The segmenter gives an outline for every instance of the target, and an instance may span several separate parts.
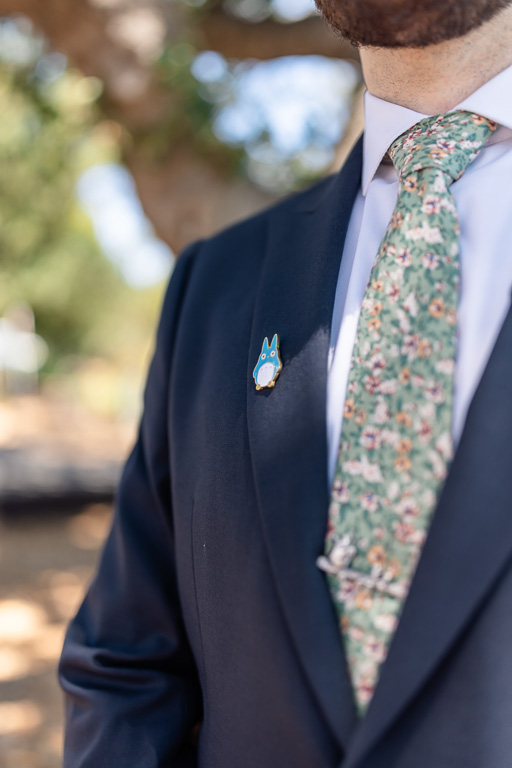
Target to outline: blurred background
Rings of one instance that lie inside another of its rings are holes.
[[[362,127],[362,85],[357,53],[332,33],[308,0],[0,0],[0,768],[58,768],[61,759],[62,703],[54,672],[66,623],[76,610],[106,534],[119,471],[134,439],[141,406],[141,395],[163,293],[179,251],[191,240],[208,235],[339,168]]]

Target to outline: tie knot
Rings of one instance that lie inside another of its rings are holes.
[[[429,168],[439,169],[450,176],[453,181],[457,180],[476,157],[498,125],[479,115],[465,111],[457,111],[427,118],[419,122],[395,140],[389,150],[389,154],[400,177]]]

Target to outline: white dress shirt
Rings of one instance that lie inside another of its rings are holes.
[[[458,337],[452,429],[455,443],[459,441],[468,408],[509,308],[512,284],[512,97],[512,67],[508,67],[462,102],[456,108],[475,112],[497,122],[500,126],[477,158],[451,187],[456,203],[460,222],[461,274],[458,315]],[[331,331],[327,401],[327,419],[329,458],[329,483],[333,481],[341,430],[348,375],[361,305],[372,266],[397,200],[398,180],[395,169],[385,156],[390,145],[396,138],[426,116],[403,107],[379,99],[366,92],[365,97],[365,131],[363,139],[362,184],[351,215],[338,278]]]

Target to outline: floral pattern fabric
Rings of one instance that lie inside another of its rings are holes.
[[[399,175],[399,192],[396,206],[372,270],[362,305],[351,365],[337,465],[331,496],[325,558],[332,566],[325,569],[338,614],[359,713],[363,715],[371,698],[417,564],[434,509],[453,454],[451,432],[459,270],[459,231],[457,213],[449,185],[460,177],[496,128],[496,124],[478,115],[460,111],[423,120],[392,143],[389,153]],[[372,587],[364,577],[374,574],[394,587],[387,591]],[[337,545],[354,542],[348,559],[336,559]]]

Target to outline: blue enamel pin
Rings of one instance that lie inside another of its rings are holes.
[[[279,339],[278,334],[274,334],[271,345],[267,339],[269,338],[265,337],[260,355],[257,363],[253,372],[253,376],[255,381],[257,390],[268,387],[269,388],[274,387],[278,376],[282,368],[282,363],[279,354]]]

